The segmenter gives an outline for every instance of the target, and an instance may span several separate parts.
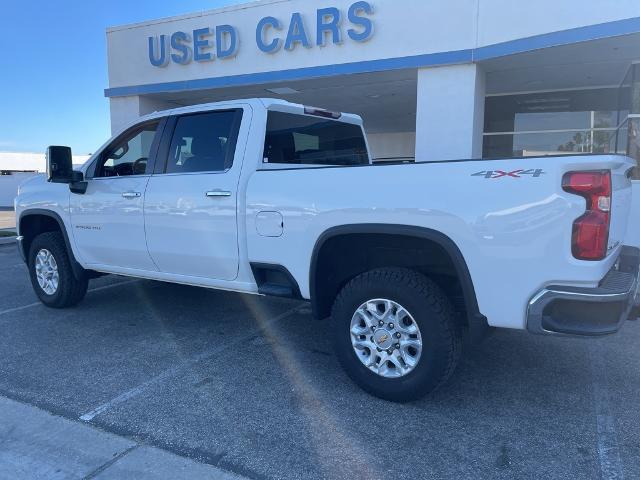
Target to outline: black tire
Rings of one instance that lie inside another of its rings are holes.
[[[351,280],[340,292],[334,304],[331,319],[334,335],[334,347],[339,361],[350,378],[363,389],[373,395],[383,399],[398,402],[406,402],[419,399],[441,387],[453,374],[460,358],[462,347],[462,332],[448,298],[436,284],[423,275],[412,270],[399,268],[386,268],[367,272]],[[352,346],[350,330],[352,318],[360,306],[371,299],[389,299],[401,305],[412,315],[420,330],[423,345],[421,357],[414,369],[404,376],[396,378],[388,378],[381,376],[367,368],[359,359]]]
[[[60,232],[47,232],[37,236],[31,243],[28,260],[30,279],[35,292],[41,302],[50,308],[66,308],[76,305],[85,297],[88,286],[88,276],[83,273],[81,278],[77,278],[74,274],[63,236]],[[36,273],[36,257],[42,249],[48,250],[56,261],[59,278],[58,287],[52,294],[48,294],[39,284]]]

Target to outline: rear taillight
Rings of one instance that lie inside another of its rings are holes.
[[[563,189],[570,193],[582,196],[586,201],[586,213],[576,220],[573,225],[572,251],[575,258],[582,260],[598,261],[606,257],[608,246],[611,206],[611,171],[597,171],[571,172],[563,177]]]

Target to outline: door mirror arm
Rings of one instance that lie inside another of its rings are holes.
[[[69,188],[72,193],[77,194],[85,194],[88,186],[88,182],[84,180],[84,176],[83,172],[79,171],[72,171],[72,172],[69,184]]]

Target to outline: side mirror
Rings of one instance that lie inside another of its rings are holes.
[[[72,153],[71,148],[62,146],[48,146],[46,153],[47,181],[54,183],[71,183],[73,174]]]
[[[88,188],[88,183],[84,181],[84,176],[82,172],[73,170],[72,156],[72,152],[69,147],[59,146],[49,146],[46,153],[47,175],[48,182],[69,184],[70,192],[78,194],[84,194]]]

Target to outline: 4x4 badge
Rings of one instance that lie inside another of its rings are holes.
[[[471,175],[474,176],[482,177],[486,179],[496,179],[505,177],[508,178],[521,178],[524,176],[531,176],[537,178],[547,173],[540,169],[535,169],[523,170],[521,169],[508,172],[500,170],[488,171],[482,171]]]

